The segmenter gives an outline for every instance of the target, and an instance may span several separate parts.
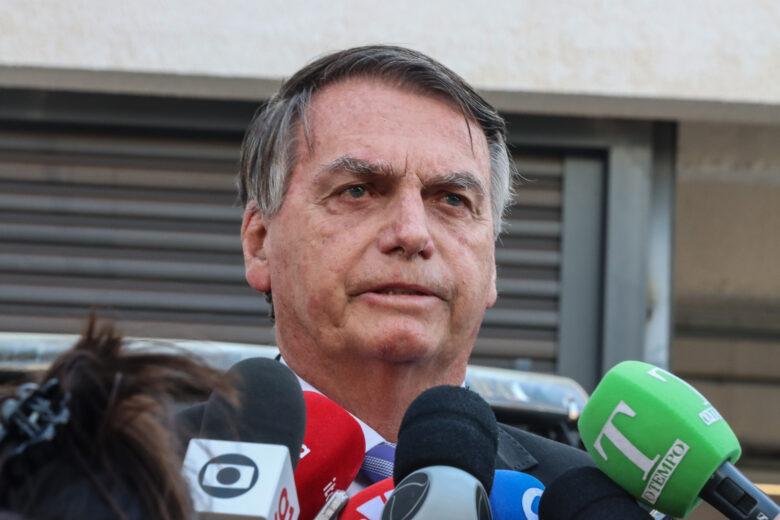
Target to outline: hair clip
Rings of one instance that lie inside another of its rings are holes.
[[[69,399],[69,394],[62,395],[58,379],[54,378],[48,380],[40,386],[34,383],[26,383],[18,387],[15,397],[8,398],[2,404],[0,411],[0,445],[10,441],[18,443],[15,449],[11,452],[10,456],[18,455],[34,444],[54,440],[58,426],[66,424],[70,417],[70,412],[67,406]]]

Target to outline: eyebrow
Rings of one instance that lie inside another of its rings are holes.
[[[385,161],[369,161],[349,156],[344,156],[323,165],[323,171],[330,173],[346,172],[361,176],[396,176],[396,171],[391,164]],[[488,193],[486,186],[478,176],[470,171],[455,171],[436,177],[425,184],[426,189],[448,187],[475,192],[477,196],[485,198]]]
[[[391,164],[385,161],[368,161],[348,156],[342,156],[335,160],[323,165],[323,171],[330,173],[346,172],[362,176],[391,176],[395,174],[395,171]]]
[[[483,182],[475,175],[469,171],[455,171],[436,178],[431,184],[433,187],[455,187],[465,191],[474,191],[478,196],[483,198],[487,196],[487,190]]]

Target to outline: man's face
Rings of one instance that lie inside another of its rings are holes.
[[[496,300],[493,222],[490,207],[490,169],[486,138],[477,124],[468,125],[460,112],[437,98],[417,95],[371,80],[349,80],[331,85],[316,94],[308,111],[311,149],[299,128],[298,157],[281,211],[269,219],[247,211],[242,232],[249,282],[256,290],[273,290],[278,346],[291,365],[314,364],[325,359],[348,363],[382,360],[395,363],[422,362],[445,369],[456,364],[464,368],[484,313]]]

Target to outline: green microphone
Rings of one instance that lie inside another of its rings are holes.
[[[635,361],[626,361],[615,366],[607,373],[594,391],[579,420],[579,431],[587,450],[600,469],[638,500],[668,515],[685,517],[704,499],[731,519],[780,520],[780,508],[745,478],[733,465],[742,453],[739,442],[728,424],[702,394],[686,382],[669,372],[649,364]]]

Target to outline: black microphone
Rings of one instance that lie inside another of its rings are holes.
[[[233,405],[219,393],[212,393],[206,404],[201,425],[201,438],[284,445],[288,447],[293,468],[297,466],[305,433],[306,417],[306,405],[298,379],[290,369],[277,361],[269,358],[256,357],[242,360],[231,367],[226,376],[235,378],[239,399],[238,406]]]
[[[594,466],[584,466],[569,470],[558,477],[544,490],[539,503],[539,520],[650,520],[648,512],[639,506],[635,499]]]
[[[488,497],[493,482],[498,433],[495,417],[489,405],[474,392],[456,386],[438,386],[425,391],[412,402],[405,414],[400,427],[394,467],[395,490],[384,507],[381,520],[420,520],[445,518],[455,520],[492,520]]]
[[[298,499],[293,477],[293,467],[297,465],[305,432],[306,410],[302,392],[296,376],[280,362],[266,358],[250,358],[239,362],[230,369],[228,377],[234,377],[238,398],[237,406],[218,393],[213,393],[205,404],[199,437],[190,441],[184,461],[184,475],[188,479],[195,509],[204,518],[214,519],[231,518],[294,520],[299,514]]]

